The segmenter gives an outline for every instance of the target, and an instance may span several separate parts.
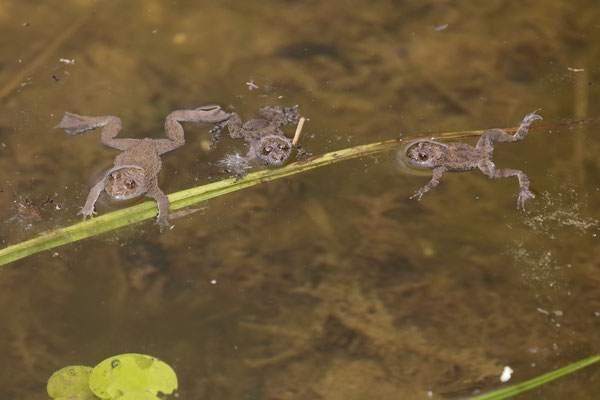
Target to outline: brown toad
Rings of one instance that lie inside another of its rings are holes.
[[[115,138],[121,129],[121,120],[115,116],[83,116],[66,112],[60,124],[55,128],[64,129],[69,135],[86,134],[101,126],[102,130],[101,141],[104,145],[122,151],[115,159],[113,168],[109,169],[98,183],[91,189],[84,207],[79,212],[84,218],[93,217],[95,203],[103,190],[115,200],[131,199],[143,195],[157,200],[158,210],[157,222],[161,229],[169,225],[167,220],[169,207],[168,198],[157,185],[157,177],[161,167],[160,155],[183,146],[185,142],[183,128],[179,122],[192,122],[217,125],[226,121],[231,116],[216,106],[207,106],[189,110],[180,110],[172,112],[166,117],[165,128],[167,139],[151,139]]]
[[[298,112],[298,107],[268,106],[260,108],[258,112],[258,118],[252,119],[244,123],[237,113],[232,113],[230,118],[220,125],[221,128],[227,126],[230,136],[235,139],[243,139],[249,152],[244,157],[237,155],[229,155],[223,162],[226,168],[240,176],[245,175],[245,170],[250,168],[250,162],[256,159],[260,160],[266,165],[281,165],[288,159],[294,146],[291,140],[287,138],[281,128],[285,125],[297,124],[302,117]],[[219,140],[218,132],[213,137],[215,141]]]
[[[418,201],[427,192],[439,184],[443,172],[452,172],[467,171],[477,168],[489,178],[502,178],[518,176],[520,190],[517,201],[517,208],[524,208],[525,200],[536,197],[529,189],[529,179],[522,171],[514,169],[497,169],[492,161],[493,151],[493,142],[516,142],[522,140],[528,132],[530,125],[543,117],[536,114],[537,110],[525,116],[516,133],[512,135],[498,129],[487,130],[483,132],[475,147],[459,142],[443,143],[432,140],[418,140],[410,143],[403,149],[410,164],[422,168],[428,168],[433,170],[433,177],[424,187],[415,192],[411,198],[417,197]]]

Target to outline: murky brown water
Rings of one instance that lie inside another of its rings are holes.
[[[54,370],[73,364],[91,365],[123,351],[156,355],[174,367],[179,377],[181,399],[417,399],[462,397],[499,387],[503,365],[513,367],[516,383],[599,352],[600,304],[600,175],[598,123],[581,127],[534,131],[523,142],[496,146],[496,165],[524,169],[537,195],[524,212],[516,211],[517,179],[490,181],[478,172],[444,175],[441,185],[417,202],[408,197],[429,178],[402,174],[392,153],[341,163],[208,201],[205,211],[176,221],[174,230],[162,234],[149,222],[35,255],[0,269],[0,398],[46,399],[45,382]],[[66,111],[90,115],[118,114],[124,122],[122,137],[161,137],[164,117],[172,110],[216,103],[233,108],[246,118],[263,105],[298,105],[308,118],[302,145],[314,154],[414,133],[515,126],[527,112],[540,108],[547,124],[599,114],[600,5],[583,1],[546,1],[528,5],[490,0],[485,6],[439,1],[222,1],[4,1],[0,9],[0,157],[0,220],[10,220],[29,200],[39,215],[24,214],[1,225],[3,247],[74,222],[96,175],[110,166],[117,152],[101,145],[99,132],[72,138],[53,128]],[[159,185],[167,194],[222,178],[216,162],[229,152],[243,149],[239,142],[225,137],[214,151],[203,151],[208,129],[186,125],[186,146],[164,156]],[[598,367],[592,367],[535,391],[523,398],[593,398],[600,384]]]

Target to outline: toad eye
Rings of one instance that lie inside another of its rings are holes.
[[[127,179],[124,184],[127,188],[132,189],[136,187],[137,186],[136,182],[132,179]]]
[[[419,153],[418,157],[420,161],[424,161],[428,160],[429,156],[428,154],[420,153]]]

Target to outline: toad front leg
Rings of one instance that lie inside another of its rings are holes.
[[[88,218],[88,217],[93,218],[93,214],[95,214],[94,207],[97,200],[100,194],[103,190],[105,185],[105,177],[103,177],[90,191],[87,198],[86,202],[84,206],[78,213],[83,215],[84,220]]]
[[[164,227],[170,227],[168,221],[169,205],[169,201],[167,197],[164,193],[158,186],[156,177],[151,186],[146,193],[146,196],[152,198],[157,201],[158,210],[157,221],[156,221],[159,226],[161,233]]]
[[[409,199],[417,198],[420,202],[422,196],[429,191],[438,185],[442,176],[445,171],[446,173],[446,168],[442,167],[438,167],[433,169],[433,175],[430,181],[423,187],[415,192]]]

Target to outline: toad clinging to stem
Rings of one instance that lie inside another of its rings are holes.
[[[255,160],[259,160],[265,165],[281,165],[289,158],[294,147],[300,149],[299,145],[294,145],[290,139],[286,137],[282,129],[284,125],[297,124],[303,118],[298,112],[298,105],[292,107],[274,106],[266,106],[259,109],[257,118],[251,119],[243,123],[238,114],[234,112],[226,122],[219,124],[219,128],[227,127],[231,138],[243,140],[248,150],[246,156],[232,155],[228,156],[223,162],[227,170],[234,173],[239,177],[244,176],[247,169],[251,168],[250,163]],[[220,135],[218,131],[212,135],[215,142],[219,140]]]
[[[167,220],[169,208],[169,202],[167,197],[158,186],[157,177],[162,165],[160,155],[183,146],[185,142],[183,128],[179,122],[192,122],[204,124],[218,125],[224,123],[232,115],[223,111],[217,106],[206,106],[190,110],[179,110],[171,113],[166,117],[165,128],[167,139],[159,139],[145,138],[141,139],[127,138],[115,138],[121,129],[121,120],[115,116],[83,116],[66,112],[60,124],[56,128],[63,129],[70,135],[84,134],[92,131],[97,128],[102,128],[101,140],[104,145],[122,151],[115,159],[113,167],[107,171],[103,177],[91,190],[84,206],[79,212],[85,218],[95,215],[94,206],[99,196],[103,190],[115,200],[125,200],[143,195],[157,200],[158,210],[157,222],[161,229],[169,225]]]

